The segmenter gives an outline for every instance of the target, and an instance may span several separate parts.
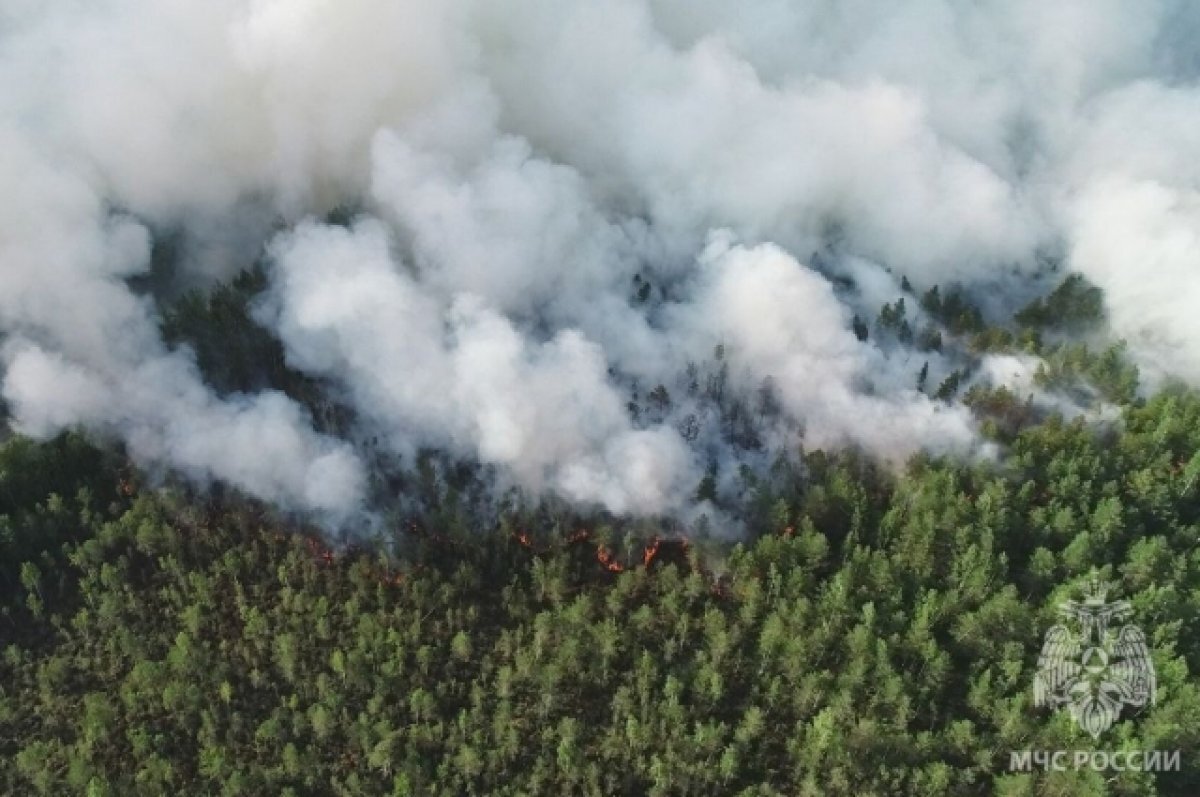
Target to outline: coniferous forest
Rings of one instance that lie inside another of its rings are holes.
[[[42,443],[12,435],[0,450],[0,792],[7,794],[286,794],[1195,795],[1200,789],[1200,549],[1200,394],[1179,386],[1139,396],[1135,374],[1115,350],[1041,341],[1041,325],[1093,310],[1072,283],[1027,309],[1012,330],[988,328],[933,292],[926,308],[951,309],[944,332],[968,349],[1040,347],[1045,388],[1094,390],[1120,409],[1100,419],[1039,410],[1007,391],[976,387],[965,397],[1002,453],[972,460],[922,455],[895,469],[856,452],[801,451],[747,481],[738,536],[689,536],[672,524],[625,520],[543,500],[480,508],[470,473],[430,458],[402,486],[415,497],[369,534],[332,534],[231,491],[198,489],[138,472],[117,447],[70,433]],[[1130,711],[1096,742],[1065,712],[1034,706],[1032,686],[1044,632],[1092,573],[1113,584],[1146,634],[1157,676],[1156,704]],[[224,347],[235,370],[211,379],[237,384],[238,351],[262,358],[231,286],[167,319],[169,335],[219,329],[234,342],[198,341],[199,358]],[[1010,770],[1010,752],[1060,750],[1181,751],[1178,771]],[[192,324],[185,313],[228,315],[225,325]],[[891,306],[871,332],[904,322]],[[283,385],[303,396],[303,381]]]
[[[1200,797],[1200,3],[1195,0],[736,0],[87,0],[0,0],[0,610],[0,797],[374,797]]]

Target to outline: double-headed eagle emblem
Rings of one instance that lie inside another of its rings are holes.
[[[1132,611],[1129,601],[1106,602],[1107,586],[1093,577],[1083,602],[1071,600],[1058,604],[1063,621],[1047,630],[1039,659],[1034,684],[1035,705],[1056,708],[1067,706],[1074,720],[1095,739],[1117,720],[1124,706],[1142,707],[1155,702],[1156,676],[1144,633],[1130,623],[1114,629],[1115,624],[1126,619]]]

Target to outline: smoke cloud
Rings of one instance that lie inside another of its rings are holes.
[[[969,411],[928,398],[913,381],[924,355],[854,334],[853,318],[899,296],[901,274],[916,287],[1020,285],[1049,251],[1104,290],[1110,324],[1151,376],[1200,382],[1200,87],[1200,6],[1179,0],[841,2],[584,0],[341,0],[98,0],[52,4],[10,0],[0,10],[0,316],[2,391],[14,428],[40,437],[77,424],[121,440],[139,461],[339,521],[363,509],[376,448],[405,462],[427,447],[492,466],[502,484],[633,514],[688,512],[701,477],[796,446],[856,445],[897,461],[920,449],[982,451]],[[161,337],[162,301],[184,288],[227,279],[265,251],[266,289],[254,305],[255,320],[282,342],[288,366],[316,379],[354,415],[345,433],[319,432],[305,406],[277,391],[222,396],[206,384],[192,352]],[[183,243],[177,270],[163,286],[151,269],[152,241],[170,231]],[[321,222],[336,207],[356,209],[346,226]]]

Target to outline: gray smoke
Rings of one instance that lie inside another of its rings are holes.
[[[854,444],[896,461],[920,449],[983,451],[967,409],[932,401],[914,387],[917,355],[856,338],[850,319],[900,295],[900,274],[915,284],[1018,285],[1048,251],[1104,289],[1112,328],[1153,378],[1200,379],[1200,88],[1200,7],[1184,1],[1100,0],[887,3],[681,0],[442,0],[160,0],[0,3],[0,319],[3,392],[16,428],[41,437],[77,424],[123,440],[138,460],[338,520],[362,508],[368,441],[403,459],[428,446],[494,466],[503,483],[629,513],[684,512],[704,471],[777,448]],[[320,378],[356,415],[345,439],[317,432],[305,408],[278,392],[218,397],[204,382],[191,351],[162,341],[158,303],[130,282],[149,271],[152,230],[183,231],[182,285],[214,284],[266,249],[268,286],[255,317],[283,342],[289,367]],[[741,451],[700,395],[715,389],[759,406],[763,419]],[[317,221],[337,205],[362,209],[349,227]]]

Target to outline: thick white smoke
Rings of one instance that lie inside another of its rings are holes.
[[[994,284],[1034,268],[1039,253],[1051,249],[1105,290],[1111,324],[1152,373],[1200,381],[1200,248],[1200,47],[1200,7],[1182,0],[819,2],[680,0],[442,0],[102,0],[53,4],[14,0],[0,5],[0,321],[3,393],[16,428],[41,436],[77,424],[123,439],[139,459],[337,519],[360,508],[367,488],[362,441],[374,438],[403,458],[426,446],[493,465],[503,482],[629,513],[682,511],[710,463],[734,456],[701,392],[764,401],[755,446],[856,444],[896,459],[923,447],[969,451],[977,440],[967,411],[932,401],[914,388],[917,363],[854,336],[851,311],[895,298],[900,273],[921,289],[943,282]],[[304,408],[279,392],[219,397],[205,384],[190,352],[161,340],[157,302],[129,282],[148,270],[152,230],[181,233],[183,285],[225,280],[266,247],[268,286],[255,317],[283,342],[289,367],[321,378],[356,415],[346,440],[316,432]],[[829,252],[857,287],[836,287],[813,253]],[[348,228],[314,221],[338,204],[362,209]],[[653,411],[631,412],[626,403],[653,392]]]

